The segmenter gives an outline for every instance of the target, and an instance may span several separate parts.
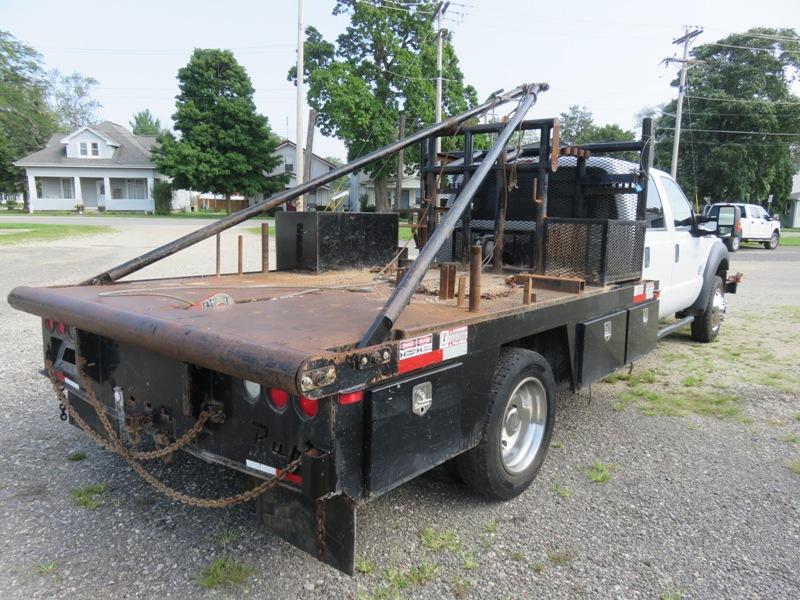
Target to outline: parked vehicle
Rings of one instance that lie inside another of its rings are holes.
[[[579,390],[652,351],[658,338],[691,322],[693,338],[709,343],[718,335],[726,310],[725,293],[737,291],[723,243],[703,229],[674,179],[652,168],[652,123],[645,120],[642,141],[561,146],[557,119],[524,119],[545,84],[522,87],[372,153],[76,285],[47,288],[16,287],[8,298],[13,307],[41,316],[46,366],[62,403],[62,416],[120,455],[149,483],[176,500],[200,506],[220,507],[255,499],[260,521],[289,542],[347,573],[354,573],[356,507],[451,459],[470,488],[498,499],[513,499],[531,484],[545,459],[555,422],[557,387]],[[276,219],[277,272],[267,270],[268,228],[263,228],[261,272],[121,282],[121,278],[238,223],[414,144],[421,144],[423,194],[429,209],[414,222],[419,254],[413,261],[397,250],[397,216],[384,214],[279,212]],[[218,500],[192,498],[158,482],[141,463],[180,450],[253,476],[260,482],[250,491]],[[507,122],[473,124],[470,119],[512,98],[519,103]],[[436,153],[435,137],[456,135],[461,152]],[[539,133],[537,144],[507,146],[519,131]],[[496,138],[489,150],[474,150],[474,136],[489,133]],[[144,454],[134,449],[141,440],[151,440],[157,449]],[[679,320],[659,330],[659,318],[675,313]],[[435,271],[429,268],[445,251],[448,257]],[[721,208],[718,219],[733,217]]]
[[[754,204],[734,203],[718,203],[704,207],[704,214],[711,217],[717,217],[720,206],[734,206],[737,210],[737,225],[734,233],[724,241],[731,252],[736,252],[740,246],[740,242],[761,242],[766,249],[773,250],[778,247],[781,234],[781,225],[779,219],[771,217],[763,207]]]

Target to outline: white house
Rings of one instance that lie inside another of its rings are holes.
[[[282,163],[274,170],[269,175],[276,175],[282,173],[290,173],[290,178],[285,187],[290,188],[296,185],[297,179],[294,166],[296,146],[295,142],[288,140],[283,140],[277,147],[275,151],[282,159]],[[318,188],[313,192],[306,196],[306,206],[317,206],[321,208],[327,205],[331,196],[330,186],[326,185]],[[312,179],[324,174],[336,168],[336,165],[325,159],[317,155],[312,153],[311,169],[310,176]]]
[[[95,126],[85,126],[68,135],[58,134],[52,136],[44,148],[15,162],[16,166],[25,168],[28,184],[31,211],[75,210],[79,205],[88,210],[153,211],[152,187],[157,175],[149,152],[155,142],[155,137],[135,135],[123,127],[107,120]]]
[[[794,175],[793,180],[792,190],[789,196],[789,200],[786,219],[783,224],[788,227],[800,227],[800,171]]]
[[[401,190],[400,209],[417,208],[421,207],[421,196],[420,177],[415,174],[409,175],[405,173],[401,185]],[[363,197],[366,199],[366,206],[375,206],[375,191],[374,180],[369,177],[365,172],[358,172],[358,191],[359,203]],[[388,198],[392,206],[396,206],[394,199],[396,188],[396,179],[390,178],[387,183]],[[351,210],[361,210],[357,207],[351,207]]]

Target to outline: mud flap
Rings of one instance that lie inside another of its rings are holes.
[[[292,491],[279,487],[257,498],[256,503],[258,518],[269,530],[289,543],[348,575],[354,575],[356,521],[356,506],[346,495],[337,495],[324,499],[314,500]]]

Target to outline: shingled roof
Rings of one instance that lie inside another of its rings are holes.
[[[44,148],[13,163],[18,167],[41,166],[82,166],[147,167],[154,168],[151,158],[151,150],[157,139],[153,136],[146,136],[136,135],[120,125],[109,121],[105,121],[91,128],[120,145],[115,150],[112,158],[104,159],[93,158],[90,162],[83,158],[68,158],[62,141],[66,136],[62,133],[52,135]]]

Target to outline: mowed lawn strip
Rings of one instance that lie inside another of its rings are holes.
[[[112,228],[105,226],[87,225],[55,224],[17,223],[0,222],[0,245],[8,245],[21,242],[32,241],[47,241],[77,236],[92,235],[111,232]]]

